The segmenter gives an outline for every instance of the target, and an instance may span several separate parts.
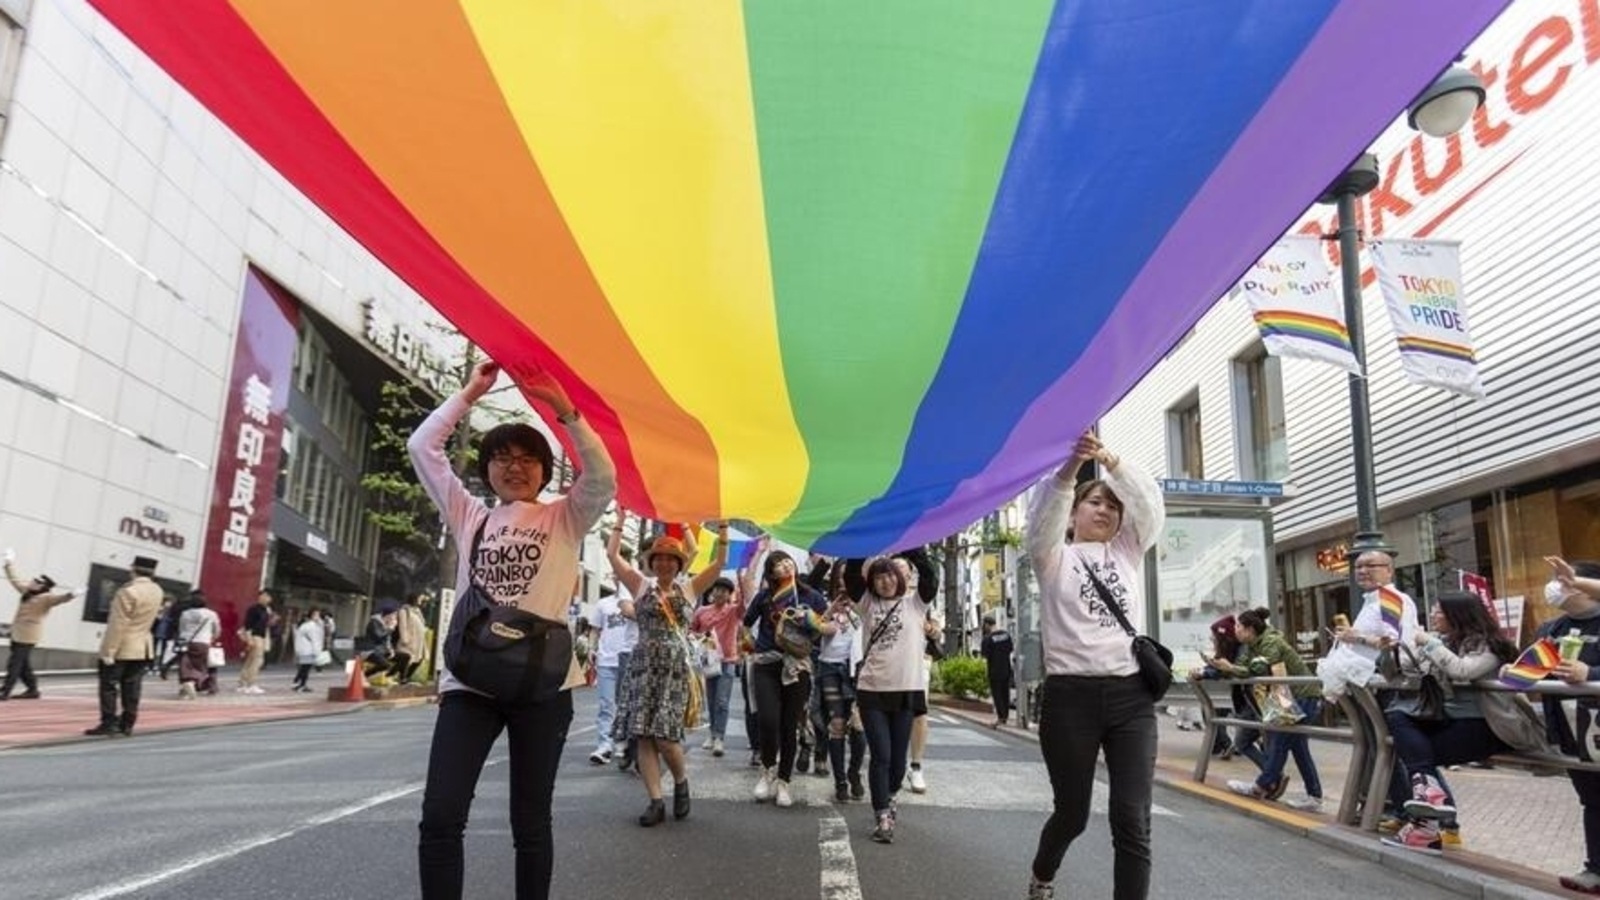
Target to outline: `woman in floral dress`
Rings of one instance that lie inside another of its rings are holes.
[[[681,542],[669,536],[657,537],[643,557],[652,577],[646,577],[621,558],[620,549],[623,520],[620,516],[608,543],[608,557],[618,580],[635,599],[620,603],[621,614],[638,622],[640,638],[631,656],[619,715],[613,729],[613,739],[620,743],[631,738],[638,740],[638,767],[650,801],[639,820],[641,826],[650,827],[665,821],[665,807],[662,793],[661,762],[664,758],[674,780],[674,817],[681,820],[689,815],[691,800],[683,746],[684,720],[692,678],[698,677],[690,659],[686,631],[695,606],[692,599],[704,593],[719,576],[727,555],[727,524],[720,525],[713,563],[691,580],[681,578],[691,556]]]

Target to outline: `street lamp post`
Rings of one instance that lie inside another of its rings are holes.
[[[1360,235],[1356,215],[1356,200],[1379,185],[1378,160],[1373,153],[1364,153],[1318,198],[1318,203],[1336,204],[1344,314],[1352,351],[1359,369],[1349,376],[1351,426],[1356,500],[1356,529],[1347,557],[1352,562],[1362,553],[1374,550],[1393,554],[1379,527],[1368,385],[1359,252]],[[1435,80],[1408,108],[1407,122],[1412,128],[1440,138],[1454,133],[1464,126],[1487,95],[1477,74],[1455,65]]]

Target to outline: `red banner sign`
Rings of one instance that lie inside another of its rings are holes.
[[[231,376],[223,415],[222,434],[214,467],[215,479],[198,583],[221,618],[231,655],[238,651],[235,633],[262,586],[262,576],[297,336],[298,307],[293,298],[253,268],[247,271]]]

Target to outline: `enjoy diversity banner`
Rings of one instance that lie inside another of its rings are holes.
[[[1459,241],[1388,239],[1370,242],[1369,250],[1392,321],[1405,374],[1412,383],[1438,387],[1479,399],[1486,395],[1478,370],[1461,279]]]
[[[1274,356],[1304,358],[1332,364],[1353,373],[1359,372],[1332,274],[1321,256],[1319,239],[1307,236],[1287,236],[1278,241],[1246,272],[1237,285],[1249,305],[1267,351]]]

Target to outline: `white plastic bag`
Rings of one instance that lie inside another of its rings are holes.
[[[1317,673],[1323,685],[1324,698],[1335,703],[1352,685],[1365,686],[1376,674],[1376,664],[1372,659],[1343,643],[1339,643],[1317,664]]]

